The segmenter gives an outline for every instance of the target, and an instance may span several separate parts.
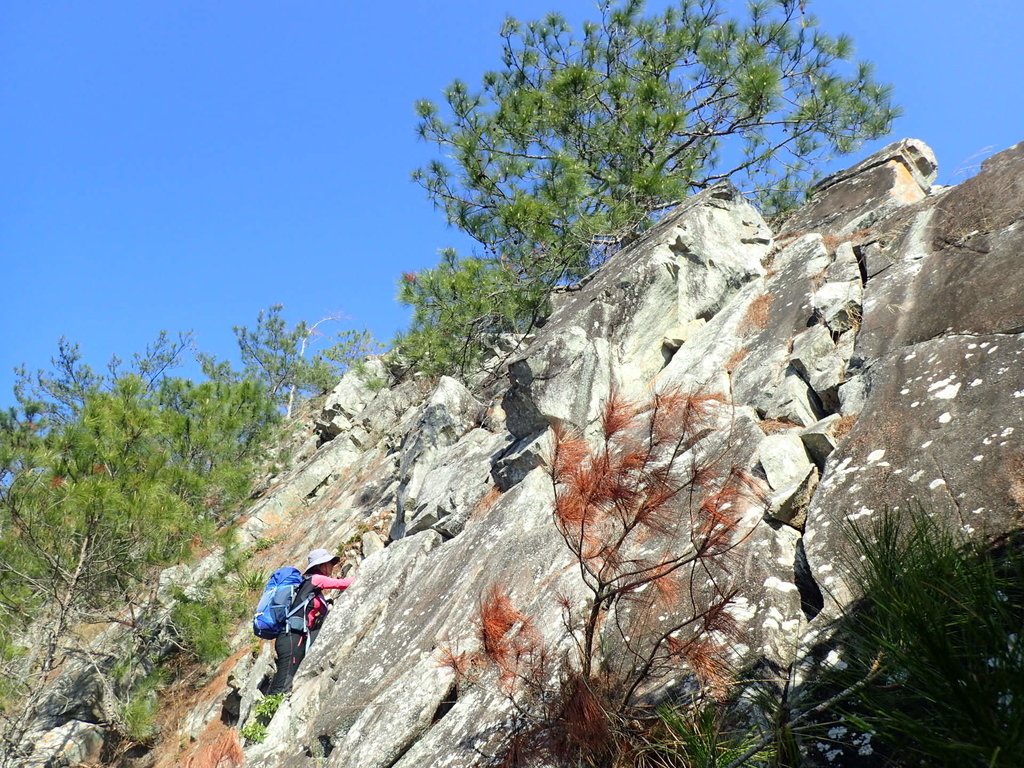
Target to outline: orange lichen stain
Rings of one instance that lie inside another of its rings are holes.
[[[888,195],[897,201],[906,204],[911,204],[917,202],[926,196],[920,185],[906,165],[896,160],[892,160],[887,164],[893,169],[894,183]]]

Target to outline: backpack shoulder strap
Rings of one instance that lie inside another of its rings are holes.
[[[297,589],[289,607],[289,615],[304,605],[316,590],[313,586],[312,581],[310,577],[304,577],[300,585]]]

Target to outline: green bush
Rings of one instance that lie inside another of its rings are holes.
[[[284,700],[285,693],[264,696],[255,704],[252,717],[246,725],[239,730],[241,735],[248,743],[261,743],[266,738],[268,725]]]
[[[183,594],[177,596],[178,601],[172,612],[172,619],[175,632],[183,648],[203,664],[210,665],[218,663],[231,654],[227,636],[229,630],[233,630],[239,615],[239,607],[236,601],[226,597],[227,590],[222,586],[214,589],[202,597],[189,597]]]
[[[776,752],[773,745],[762,743],[758,730],[740,724],[726,704],[709,702],[697,707],[662,706],[657,709],[657,724],[648,731],[636,755],[638,765],[666,768],[722,768],[740,760],[742,765],[748,768],[775,765]]]
[[[924,513],[901,515],[890,513],[854,534],[862,558],[855,566],[856,579],[864,597],[845,621],[842,650],[845,682],[870,679],[844,706],[847,723],[874,733],[903,764],[938,766],[1019,766],[1024,764],[1024,542],[1019,535],[991,544],[969,542],[940,528]],[[881,673],[871,679],[869,668],[880,661]]]
[[[268,578],[266,571],[261,569],[248,567],[239,570],[236,575],[238,588],[246,595],[251,595],[255,593],[259,593],[263,588]]]
[[[120,713],[124,723],[125,731],[124,736],[133,742],[143,744],[150,742],[157,733],[155,718],[159,708],[157,695],[153,692],[134,696],[122,705]]]
[[[252,552],[257,553],[268,549],[274,545],[276,539],[261,537],[257,539],[252,548]]]
[[[269,722],[280,707],[284,700],[285,694],[281,693],[279,694],[267,695],[257,702],[254,708],[255,715],[259,718]]]
[[[245,725],[240,731],[240,734],[247,743],[261,743],[265,740],[267,733],[267,728],[266,724],[254,720]]]
[[[163,667],[158,667],[136,684],[130,694],[120,707],[121,724],[123,731],[121,735],[130,742],[140,744],[148,744],[156,737],[158,730],[156,719],[159,708],[159,693],[167,684],[169,674]]]

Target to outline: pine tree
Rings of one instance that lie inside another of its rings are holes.
[[[728,178],[772,210],[791,204],[826,159],[886,133],[896,112],[890,101],[890,88],[875,81],[868,63],[852,62],[852,40],[822,33],[802,0],[754,0],[743,20],[727,16],[725,0],[677,0],[662,12],[645,16],[643,0],[601,1],[599,21],[586,23],[577,37],[558,13],[526,24],[510,17],[502,27],[502,67],[485,74],[479,90],[457,80],[446,89],[443,108],[425,99],[418,104],[420,137],[438,146],[441,156],[413,174],[448,220],[480,244],[474,259],[445,254],[440,265],[403,282],[400,299],[414,307],[414,323],[404,342],[414,360],[424,360],[427,336],[450,337],[451,358],[426,363],[456,372],[478,362],[484,336],[496,330],[527,330],[545,313],[548,291],[557,284],[579,279],[689,194]],[[451,286],[471,281],[465,305],[448,295]]]
[[[264,387],[253,381],[209,381],[198,384],[167,375],[182,348],[162,333],[157,343],[133,359],[130,372],[122,371],[118,360],[111,361],[107,374],[97,374],[83,365],[76,346],[63,340],[52,371],[19,377],[18,406],[0,415],[0,710],[0,766],[9,757],[17,765],[20,740],[37,713],[53,672],[71,658],[95,669],[105,689],[103,700],[111,727],[130,729],[116,706],[117,693],[104,664],[95,658],[82,626],[117,622],[132,629],[154,592],[153,574],[158,567],[188,559],[194,546],[224,522],[249,493],[254,465],[278,414]]]
[[[272,399],[282,405],[290,417],[297,396],[301,394],[319,394],[332,388],[349,366],[376,352],[378,348],[368,331],[345,330],[333,335],[330,346],[311,355],[311,340],[319,334],[318,327],[327,322],[338,322],[340,315],[329,315],[311,324],[301,321],[289,329],[283,315],[283,305],[276,304],[258,313],[256,325],[251,331],[247,326],[235,326],[234,330],[243,365],[243,375],[264,385]],[[209,357],[201,356],[205,372],[212,378],[233,378],[230,370]]]

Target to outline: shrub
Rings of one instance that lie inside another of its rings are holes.
[[[240,734],[246,743],[261,743],[265,740],[267,733],[267,725],[255,720],[248,723],[240,730]]]
[[[248,723],[240,729],[241,736],[249,743],[261,743],[266,739],[268,725],[284,700],[285,693],[266,696],[259,700],[254,707],[252,717]]]
[[[660,707],[657,712],[657,722],[644,736],[642,743],[637,747],[634,765],[638,768],[726,768],[734,763],[749,767],[775,765],[776,751],[772,746],[760,743],[756,732],[752,729],[727,721],[725,709],[715,703],[707,703],[701,706],[690,708],[667,706]]]
[[[855,563],[856,580],[864,597],[845,620],[841,650],[847,679],[865,678],[874,659],[881,658],[881,674],[868,685],[861,686],[845,708],[848,721],[878,734],[879,739],[904,761],[935,766],[1018,766],[1024,763],[1024,540],[1017,534],[990,545],[966,540],[943,529],[921,510],[902,516],[892,511],[880,517],[875,524],[855,531],[854,537],[863,558]]]
[[[184,650],[204,664],[211,665],[220,662],[231,653],[227,638],[228,631],[233,630],[237,621],[244,613],[246,607],[237,595],[232,596],[222,584],[199,597],[190,597],[180,592],[176,597],[178,601],[171,613],[176,635]]]
[[[133,743],[149,743],[157,733],[156,716],[158,709],[158,700],[155,692],[141,692],[132,696],[122,705],[120,713],[124,727],[124,736]]]

